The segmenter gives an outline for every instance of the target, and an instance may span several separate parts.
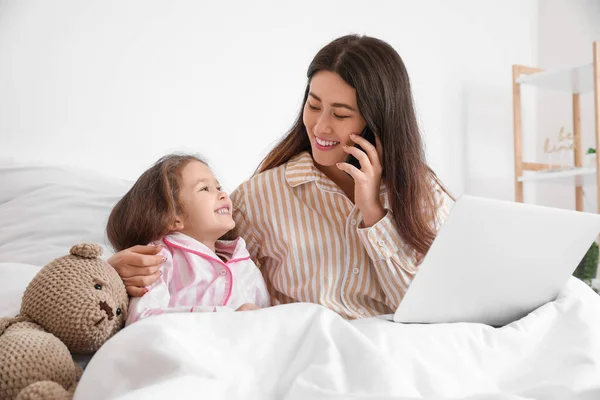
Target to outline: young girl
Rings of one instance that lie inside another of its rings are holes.
[[[159,160],[141,176],[129,191],[116,205],[110,215],[107,226],[108,239],[117,252],[136,245],[151,243],[162,248],[163,263],[160,269],[160,279],[145,288],[145,295],[131,300],[126,324],[130,324],[142,318],[169,312],[205,312],[253,310],[271,305],[262,275],[251,259],[242,238],[231,241],[217,240],[236,225],[232,217],[232,203],[204,161],[194,156],[184,155],[167,155]]]

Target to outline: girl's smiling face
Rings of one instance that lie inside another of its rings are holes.
[[[172,230],[181,232],[205,244],[210,248],[214,248],[214,242],[227,232],[235,227],[235,223],[232,217],[232,203],[228,195],[221,188],[209,167],[198,161],[190,161],[180,171],[180,188],[178,200],[184,212],[178,214]]]

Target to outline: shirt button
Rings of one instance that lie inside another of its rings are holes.
[[[351,225],[356,225],[357,223],[356,219],[353,219],[349,222],[351,222]]]
[[[357,275],[359,273],[359,269],[358,268],[354,268],[352,272],[353,272],[354,275]]]
[[[386,243],[382,240],[379,240],[378,243],[379,246],[384,246],[385,244]]]
[[[225,270],[221,270],[219,274],[222,276],[226,275],[226,271]]]

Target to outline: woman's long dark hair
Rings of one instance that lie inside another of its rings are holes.
[[[308,96],[310,81],[314,74],[323,70],[337,73],[343,80],[356,90],[358,107],[367,124],[381,140],[383,153],[382,161],[383,171],[382,179],[388,191],[391,209],[401,235],[409,245],[421,254],[426,254],[436,235],[434,222],[438,207],[435,192],[438,185],[447,193],[432,170],[427,166],[423,143],[415,114],[409,78],[402,59],[390,45],[378,39],[366,36],[348,35],[334,40],[319,51],[310,64],[307,73],[308,81],[301,110],[291,130],[262,161],[255,174],[265,171],[283,164],[301,152],[312,150],[303,120],[303,109]]]

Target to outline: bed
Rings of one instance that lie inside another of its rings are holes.
[[[388,316],[348,322],[329,310],[315,304],[291,304],[245,313],[169,314],[146,319],[119,332],[94,355],[86,368],[75,394],[75,399],[152,399],[200,397],[214,399],[462,399],[520,400],[525,399],[600,399],[600,297],[580,281],[572,277],[557,299],[541,307],[522,319],[502,328],[473,324],[408,325],[392,323]],[[18,311],[21,293],[40,267],[57,257],[66,254],[71,245],[81,242],[100,243],[109,255],[103,229],[111,207],[129,188],[130,182],[79,169],[49,165],[26,164],[4,159],[0,167],[0,316],[14,316]]]

